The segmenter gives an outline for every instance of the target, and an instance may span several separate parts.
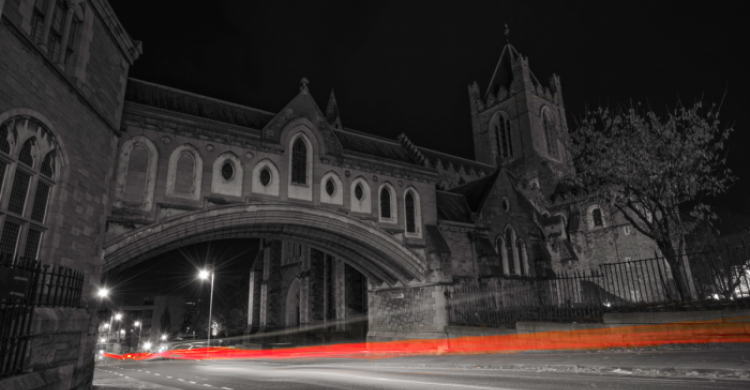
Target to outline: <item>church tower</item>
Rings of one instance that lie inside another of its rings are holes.
[[[508,41],[504,48],[486,91],[481,91],[476,82],[469,86],[475,156],[476,160],[489,164],[501,164],[526,185],[538,185],[546,197],[554,191],[556,182],[562,177],[574,173],[570,156],[566,148],[568,133],[559,77],[553,74],[547,86],[541,84],[531,72],[528,59],[523,57]]]

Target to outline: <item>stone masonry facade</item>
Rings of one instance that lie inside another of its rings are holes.
[[[362,340],[374,341],[413,338],[444,338],[447,322],[446,295],[456,285],[485,286],[503,278],[518,279],[594,269],[601,264],[650,257],[656,245],[583,193],[560,186],[560,179],[575,172],[566,148],[568,133],[560,79],[554,75],[546,86],[531,73],[528,59],[506,44],[486,91],[474,83],[468,88],[476,161],[417,146],[404,134],[393,140],[345,127],[332,91],[324,110],[317,104],[307,78],[286,106],[270,112],[127,77],[143,48],[126,34],[106,0],[0,0],[0,160],[3,184],[0,196],[0,250],[78,269],[85,273],[84,309],[93,303],[91,293],[105,273],[116,273],[172,249],[199,242],[231,238],[261,238],[263,248],[253,260],[248,295],[248,340],[260,342],[264,334],[280,342]],[[71,370],[71,388],[86,388],[92,371],[95,321],[90,313],[88,328],[67,341],[77,343],[77,361],[66,358],[45,363],[44,369]]]

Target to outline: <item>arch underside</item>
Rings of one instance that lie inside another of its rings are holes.
[[[425,273],[423,262],[397,241],[385,233],[348,216],[302,206],[280,204],[222,206],[181,215],[134,231],[105,248],[104,273],[116,273],[162,253],[188,245],[212,240],[246,238],[262,238],[295,241],[332,254],[340,258],[376,283],[393,285],[399,281],[406,285],[413,280],[422,280]]]

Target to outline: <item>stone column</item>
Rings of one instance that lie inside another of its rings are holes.
[[[284,327],[284,297],[281,296],[281,274],[280,270],[282,251],[282,242],[277,240],[269,241],[264,259],[264,280],[261,289],[261,326],[265,332],[267,331]]]
[[[331,280],[333,283],[333,287],[335,314],[336,331],[342,332],[346,330],[346,299],[345,264],[342,259],[332,258],[333,262],[333,266],[332,269],[333,273]]]
[[[257,332],[260,325],[260,304],[261,288],[263,269],[264,250],[260,250],[256,256],[250,271],[249,286],[248,311],[248,322],[245,334],[251,334]]]
[[[308,277],[308,308],[309,322],[312,324],[321,324],[325,322],[325,300],[326,296],[325,291],[325,254],[317,249],[310,249],[310,265]]]
[[[68,45],[69,37],[71,30],[72,21],[75,13],[75,9],[73,8],[72,4],[68,3],[68,7],[66,12],[61,39],[61,44],[60,53],[58,53],[58,58],[52,60],[63,66],[64,64],[67,53],[67,49]]]
[[[304,327],[309,327],[311,322],[311,317],[309,297],[310,295],[309,287],[310,283],[310,255],[311,249],[308,247],[303,247],[302,266],[300,274],[300,323],[304,329]]]

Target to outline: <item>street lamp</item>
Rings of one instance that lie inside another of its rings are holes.
[[[141,340],[141,333],[142,327],[140,321],[135,321],[134,326],[139,328],[138,339],[137,347],[140,344]],[[131,345],[132,347],[132,344]]]
[[[103,287],[98,290],[97,295],[101,298],[105,298],[108,296],[109,292],[109,291],[107,288]]]
[[[161,340],[166,341],[167,339],[167,335],[165,334],[161,336]]]
[[[210,274],[211,280],[211,284],[210,301],[209,308],[208,329],[208,336],[207,355],[207,359],[209,358],[210,344],[211,337],[212,313],[213,288],[214,284],[214,274],[213,270],[204,269],[199,272],[199,278],[203,280],[207,280]]]

